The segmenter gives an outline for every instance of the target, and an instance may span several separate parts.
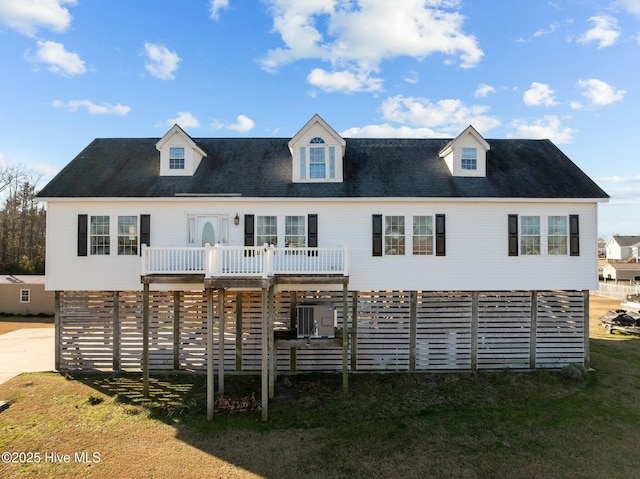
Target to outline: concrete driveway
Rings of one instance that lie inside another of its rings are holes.
[[[23,372],[41,372],[54,370],[54,328],[34,328],[30,329],[21,329],[0,335],[0,384]]]

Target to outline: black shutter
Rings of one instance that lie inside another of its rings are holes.
[[[318,247],[318,214],[308,214],[308,242],[307,247]]]
[[[244,215],[244,246],[255,246],[255,240],[254,215]]]
[[[518,247],[518,215],[512,214],[508,214],[508,256],[518,256],[519,252]]]
[[[579,215],[569,215],[570,235],[570,256],[579,256],[580,252],[579,243]]]
[[[382,256],[382,215],[372,215],[372,256]]]
[[[435,250],[436,256],[446,256],[446,242],[445,219],[445,214],[436,214],[436,223],[435,228],[436,242],[436,246]]]
[[[87,256],[87,252],[88,238],[87,234],[88,224],[88,215],[84,214],[80,214],[78,217],[77,245],[77,256]]]
[[[150,214],[145,214],[140,216],[140,245],[144,244],[148,247],[151,246],[150,241]],[[140,255],[142,249],[140,246]]]

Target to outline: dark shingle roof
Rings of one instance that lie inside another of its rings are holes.
[[[159,176],[159,153],[155,148],[158,138],[142,139],[95,139],[38,194],[45,198],[68,197],[171,197],[181,194],[204,194],[213,195],[238,194],[244,197],[448,197],[529,198],[608,198],[607,194],[601,189],[553,144],[547,140],[487,140],[492,148],[487,153],[487,176],[483,178],[453,177],[438,153],[449,139],[346,139],[343,183],[292,183],[292,161],[286,138],[205,138],[193,140],[207,153],[193,177]]]
[[[633,246],[639,243],[640,243],[640,236],[632,236],[614,235],[613,237],[620,246],[624,247]]]

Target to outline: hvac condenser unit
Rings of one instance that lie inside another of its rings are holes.
[[[307,304],[297,306],[297,334],[298,338],[318,338],[322,337],[327,338],[335,338],[336,321],[335,310],[331,304],[321,304]]]

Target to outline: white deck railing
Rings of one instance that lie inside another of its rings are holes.
[[[223,277],[244,276],[267,277],[277,274],[333,274],[348,275],[347,248],[280,248],[269,246],[250,247],[238,246],[173,247],[148,247],[142,244],[142,274],[202,274],[206,277]]]

